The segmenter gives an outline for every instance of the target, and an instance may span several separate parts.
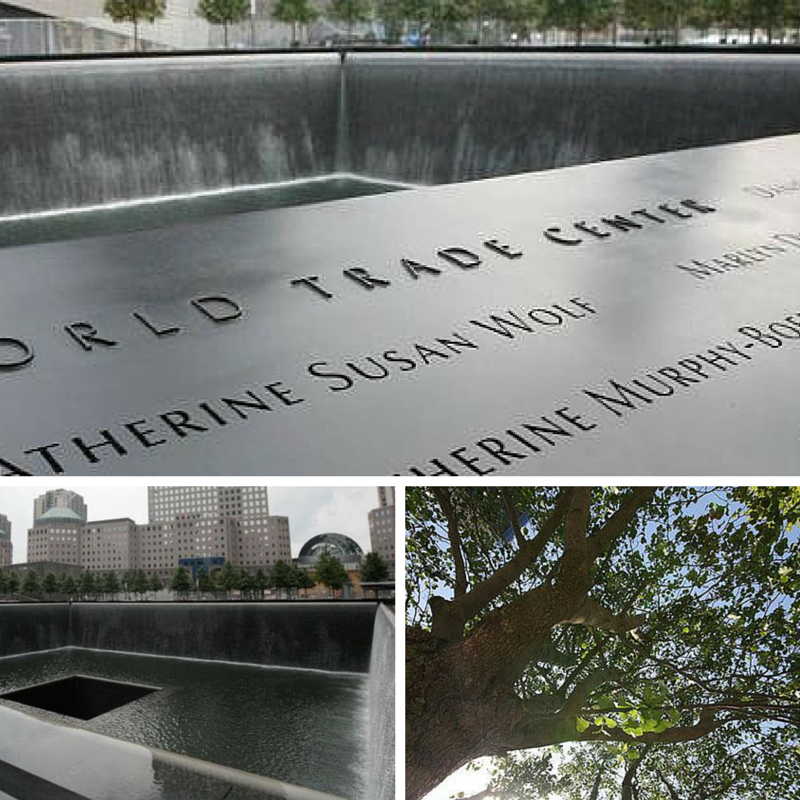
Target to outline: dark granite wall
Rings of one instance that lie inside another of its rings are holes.
[[[22,605],[0,606],[0,656],[68,646],[158,655],[321,669],[335,671],[368,672],[376,604],[339,602],[277,603],[167,603],[113,604],[105,603]]]
[[[30,605],[2,604],[0,608],[0,657],[63,647],[70,645],[70,623],[69,608],[66,604]]]
[[[305,178],[346,170],[368,177],[429,184],[476,179],[800,131],[800,56],[751,54],[529,53],[350,53],[341,67],[338,53],[4,64],[0,73],[0,216]]]
[[[170,195],[320,175],[334,170],[340,74],[338,54],[293,57],[243,56],[214,60],[189,58],[5,64],[0,71],[0,215],[102,204],[126,199]]]
[[[527,53],[495,54],[370,54],[350,54],[345,62],[347,130],[352,171],[370,176],[431,184],[478,179],[692,147],[724,143],[800,131],[800,55],[601,54]]]

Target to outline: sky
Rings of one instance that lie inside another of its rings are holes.
[[[378,506],[377,487],[274,487],[269,490],[270,514],[289,516],[293,556],[297,556],[302,544],[316,534],[328,532],[344,533],[352,538],[367,552],[371,549],[367,513]],[[119,517],[129,517],[139,524],[147,523],[147,486],[124,487],[112,486],[82,486],[78,484],[48,484],[34,486],[2,487],[0,491],[0,512],[11,520],[15,564],[27,561],[27,531],[33,524],[33,500],[46,491],[60,488],[69,489],[82,495],[88,507],[89,519],[96,520]]]

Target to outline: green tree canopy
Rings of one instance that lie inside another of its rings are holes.
[[[272,11],[272,15],[277,21],[292,25],[292,42],[298,42],[298,25],[306,25],[316,20],[319,14],[310,1],[311,0],[276,0],[275,4]]]
[[[97,584],[95,576],[92,572],[84,571],[79,579],[78,590],[81,595],[85,597],[94,597],[97,592]]]
[[[250,0],[200,0],[197,9],[197,14],[213,24],[222,24],[224,33],[224,46],[228,48],[228,25],[247,19],[250,11]]]
[[[121,588],[119,580],[115,572],[111,571],[104,574],[100,583],[100,589],[105,594],[111,595],[112,601],[120,591]]]
[[[389,576],[390,572],[387,564],[378,553],[370,552],[364,558],[360,571],[360,578],[362,582],[372,582],[385,581]]]
[[[71,575],[62,574],[59,579],[59,591],[71,598],[73,596],[77,593],[77,585],[74,579]]]
[[[164,583],[161,577],[157,572],[152,572],[149,578],[149,590],[153,592],[158,592],[164,590]]]
[[[202,593],[210,592],[214,590],[214,580],[207,574],[205,569],[201,567],[198,571],[197,578],[198,590]]]
[[[167,0],[104,0],[104,12],[115,22],[131,22],[134,27],[134,50],[138,50],[139,46],[138,28],[141,21],[152,22],[164,15]]]
[[[181,565],[177,567],[174,571],[171,579],[170,588],[179,598],[186,599],[193,588],[191,577],[185,567]]]
[[[43,591],[49,596],[57,592],[58,590],[59,584],[57,576],[50,571],[45,577],[42,584]]]
[[[304,590],[306,598],[308,594],[308,590],[313,588],[316,584],[315,580],[308,571],[296,566],[294,567],[295,573],[295,586],[299,589]]]
[[[279,560],[271,567],[268,578],[270,588],[278,589],[281,594],[283,590],[287,590],[291,597],[291,590],[297,586],[297,574],[294,569],[293,565],[282,560]]]
[[[342,562],[328,551],[324,550],[320,555],[315,566],[314,575],[316,582],[336,591],[341,590],[344,585],[348,580],[347,574]]]
[[[21,591],[23,594],[31,596],[36,596],[42,591],[41,580],[37,572],[32,569],[27,569],[22,582]]]
[[[585,31],[606,26],[611,21],[612,11],[611,0],[545,0],[542,16],[547,24],[570,31],[574,34],[576,45],[582,45]]]
[[[701,800],[711,797],[709,772],[698,765],[715,763],[716,791],[734,792],[729,799],[747,798],[744,779],[720,766],[742,748],[759,748],[765,759],[759,772],[772,788],[760,797],[798,797],[797,729],[800,724],[800,642],[796,634],[800,617],[800,490],[793,488],[471,488],[436,488],[407,490],[407,783],[411,800],[422,796],[458,767],[477,758],[533,749],[535,759],[552,746],[564,746],[564,757],[549,779],[568,781],[567,771],[585,758],[574,797],[597,799]]]
[[[269,580],[263,569],[259,567],[254,577],[254,589],[258,594],[259,598],[263,600],[264,592],[269,586]]]
[[[148,591],[149,583],[147,576],[143,569],[138,569],[133,571],[128,580],[128,590],[133,592],[141,597]]]
[[[334,19],[340,20],[346,23],[348,28],[348,38],[352,39],[353,34],[352,32],[354,24],[366,21],[370,18],[371,6],[369,0],[331,0],[327,10],[328,16]]]
[[[229,595],[233,590],[241,589],[241,576],[238,570],[236,570],[230,562],[226,561],[223,565],[221,569],[216,572],[214,576],[214,581],[217,588]]]

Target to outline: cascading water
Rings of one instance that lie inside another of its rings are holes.
[[[368,686],[368,737],[367,782],[364,800],[393,800],[395,795],[395,621],[393,613],[384,605],[380,605],[376,613],[371,653]]]

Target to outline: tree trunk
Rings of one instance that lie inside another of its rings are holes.
[[[138,52],[139,48],[138,37],[138,18],[134,16],[133,22],[134,28],[134,52]]]
[[[228,50],[228,24],[227,22],[223,22],[224,40],[224,48]]]

